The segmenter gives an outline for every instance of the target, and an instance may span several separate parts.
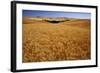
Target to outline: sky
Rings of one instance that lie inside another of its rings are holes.
[[[80,12],[82,13],[78,12],[68,12],[54,11],[47,11],[33,10],[23,10],[22,12],[23,16],[28,16],[35,17],[39,16],[40,17],[50,17],[55,18],[60,17],[73,18],[86,19],[90,19],[91,18],[91,14],[89,13],[84,13]]]

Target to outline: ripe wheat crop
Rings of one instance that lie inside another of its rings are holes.
[[[68,21],[60,23],[51,23],[43,21],[37,21],[35,20],[30,23],[24,23],[23,21],[23,38],[22,36],[23,40],[23,62],[39,62],[52,61],[56,61],[73,60],[86,60],[91,58],[91,48],[90,50],[91,43],[90,38],[91,40],[90,36],[91,38],[90,29],[90,25],[89,20],[78,20]]]

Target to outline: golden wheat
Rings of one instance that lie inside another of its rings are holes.
[[[23,62],[38,62],[51,61],[55,61],[72,60],[83,60],[92,58],[89,56],[91,56],[90,49],[91,42],[90,41],[90,28],[75,27],[75,25],[73,26],[67,25],[67,21],[65,24],[65,22],[61,24],[55,24],[46,22],[42,22],[34,21],[34,23],[32,24],[23,24]]]

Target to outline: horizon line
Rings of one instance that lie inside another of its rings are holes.
[[[72,17],[74,18],[68,17],[53,17],[41,16],[22,16],[25,17],[29,17],[36,18],[34,17],[41,18],[64,18],[75,19],[91,19],[89,18],[78,18]]]

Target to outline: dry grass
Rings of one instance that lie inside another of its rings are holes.
[[[90,21],[88,20],[80,20],[68,21],[56,24],[51,23],[42,21],[37,21],[35,20],[30,23],[27,23],[27,24],[23,22],[23,62],[38,62],[51,61],[55,61],[72,60],[83,60],[92,58],[89,56],[91,56],[90,49],[91,42],[90,41]]]

